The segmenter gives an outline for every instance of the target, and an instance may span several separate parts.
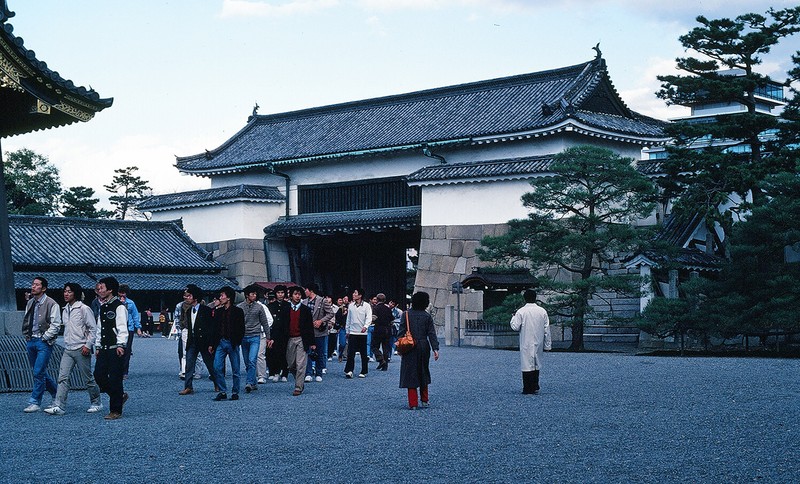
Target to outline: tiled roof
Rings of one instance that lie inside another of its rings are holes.
[[[353,156],[377,150],[416,149],[425,144],[469,142],[475,138],[513,133],[534,132],[562,124],[569,119],[632,139],[661,139],[663,122],[639,115],[626,107],[611,84],[603,58],[563,68],[404,94],[277,114],[251,117],[246,126],[220,147],[194,156],[178,157],[176,165],[179,170],[190,173],[205,174],[244,170],[256,166],[291,164],[328,157]]]
[[[185,192],[153,196],[147,198],[138,203],[137,208],[142,211],[157,211],[161,209],[220,204],[244,201],[248,202],[267,203],[273,202],[279,203],[284,201],[284,197],[277,188],[243,184],[238,185]]]
[[[112,105],[113,98],[101,98],[94,90],[75,85],[72,81],[65,79],[57,72],[49,68],[45,62],[37,59],[34,51],[26,48],[23,39],[13,34],[13,26],[6,22],[16,14],[8,9],[6,1],[0,2],[0,63],[2,67],[4,85],[0,92],[0,103],[3,108],[3,113],[0,117],[0,136],[2,137],[69,124],[79,121],[87,121],[96,113]]]
[[[48,281],[49,289],[61,288],[67,282],[77,282],[84,288],[94,288],[95,283],[102,277],[113,276],[122,284],[128,284],[133,291],[179,291],[185,288],[190,283],[208,291],[214,291],[226,285],[238,290],[239,286],[235,283],[216,274],[159,274],[137,273],[103,273],[93,274],[70,272],[38,271],[22,271],[14,273],[14,282],[16,290],[29,288],[34,277],[45,277]]]
[[[176,222],[128,221],[113,220],[11,215],[9,221],[12,261],[16,270],[25,270],[29,267],[44,268],[78,268],[81,272],[89,265],[99,270],[103,269],[135,272],[140,270],[165,271],[202,271],[219,272],[223,267],[212,261],[209,254],[194,243]]]
[[[633,259],[633,264],[645,261],[651,265],[658,266],[677,266],[687,270],[698,271],[711,271],[716,272],[721,270],[724,262],[724,258],[711,254],[707,254],[700,250],[693,248],[682,248],[673,253],[667,254],[654,251],[646,251]]]
[[[497,289],[503,288],[510,289],[532,288],[537,286],[538,282],[535,276],[526,269],[502,271],[488,271],[479,269],[473,269],[473,272],[464,278],[461,283],[464,288],[471,288],[476,290]]]
[[[702,217],[696,213],[689,215],[679,215],[673,212],[666,217],[659,231],[656,235],[656,240],[667,242],[671,245],[677,247],[683,247],[689,240],[693,233],[697,230],[698,224],[702,222]]]
[[[404,207],[338,212],[303,214],[280,219],[264,229],[266,236],[270,238],[293,236],[304,236],[339,233],[355,233],[367,231],[377,231],[393,229],[410,230],[420,227],[421,219],[421,209],[418,205],[410,207]]]
[[[409,175],[406,180],[411,184],[430,182],[438,182],[479,178],[495,179],[500,178],[507,179],[525,177],[535,174],[546,172],[552,161],[552,156],[535,156],[482,162],[432,165],[421,169]]]
[[[663,160],[642,160],[637,162],[637,170],[644,175],[663,175]]]

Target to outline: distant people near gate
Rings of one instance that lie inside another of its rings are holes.
[[[548,314],[544,309],[536,304],[536,292],[532,289],[526,289],[523,295],[526,305],[519,309],[512,317],[510,325],[513,330],[520,332],[520,353],[523,387],[522,394],[535,394],[539,392],[539,374],[542,363],[544,350],[551,351],[552,344]]]
[[[326,373],[327,357],[327,341],[329,328],[335,316],[335,314],[329,301],[319,294],[319,286],[315,283],[310,283],[305,288],[305,305],[311,310],[314,329],[314,344],[315,350],[309,353],[309,360],[307,364],[305,375],[305,382],[310,382],[313,380],[317,382],[322,382],[324,373]]]
[[[288,375],[288,369],[286,356],[287,350],[290,303],[286,300],[287,290],[286,286],[280,284],[275,286],[275,299],[267,304],[273,319],[273,324],[271,328],[270,335],[273,341],[272,347],[267,349],[267,361],[270,377],[273,382],[286,382]]]
[[[33,372],[33,388],[24,412],[29,413],[38,412],[41,408],[43,395],[46,390],[55,401],[57,388],[56,383],[47,372],[48,364],[62,323],[60,307],[53,299],[45,294],[49,284],[44,277],[35,277],[31,284],[30,298],[28,300],[22,322],[22,333],[25,338],[28,360]]]
[[[267,346],[271,345],[270,336],[271,315],[258,300],[259,286],[252,284],[244,289],[245,300],[237,306],[244,311],[245,331],[241,345],[242,353],[246,367],[246,376],[245,393],[257,390],[257,363],[261,341],[261,335],[264,334],[267,340]]]
[[[345,374],[346,378],[353,378],[353,374],[355,366],[355,355],[358,351],[361,361],[361,371],[358,375],[359,378],[365,378],[368,372],[367,335],[368,329],[371,325],[373,316],[370,303],[364,300],[364,289],[358,288],[352,292],[353,300],[349,305],[346,323],[348,343],[347,360],[345,367]]]
[[[159,316],[159,324],[161,332],[162,338],[168,338],[170,334],[172,327],[172,317],[171,319],[172,314],[167,306],[163,306],[160,311]]]
[[[411,308],[403,314],[398,338],[406,334],[409,328],[414,339],[415,344],[412,350],[401,357],[400,382],[400,388],[406,388],[408,395],[408,405],[411,410],[429,407],[429,393],[428,388],[431,382],[430,365],[430,353],[433,349],[434,361],[439,359],[439,345],[433,320],[427,310],[431,300],[427,292],[418,292],[413,295],[411,301]]]
[[[83,303],[83,290],[80,284],[69,282],[64,285],[63,294],[65,305],[62,311],[62,319],[64,326],[64,344],[65,348],[60,363],[57,393],[53,406],[44,410],[47,414],[56,415],[64,415],[67,408],[67,399],[70,388],[69,379],[73,369],[77,368],[81,378],[86,384],[90,399],[90,404],[87,413],[98,413],[102,408],[99,386],[95,383],[91,368],[92,350],[96,337],[97,323],[91,308]]]
[[[227,385],[225,377],[225,358],[228,357],[232,373],[232,383],[230,400],[239,400],[241,362],[240,355],[240,346],[245,333],[245,315],[241,308],[232,304],[235,297],[235,292],[233,288],[226,286],[219,290],[219,303],[214,309],[213,315],[214,327],[212,342],[214,349],[214,370],[218,392],[213,400],[218,401],[227,400]]]
[[[331,362],[333,358],[338,355],[337,349],[338,345],[338,335],[340,327],[337,324],[336,316],[338,313],[343,300],[339,297],[334,303],[333,296],[325,296],[325,297],[331,305],[331,308],[334,314],[334,318],[329,325],[327,352],[327,361]]]
[[[148,307],[144,313],[144,315],[142,318],[142,336],[147,338],[152,337],[153,330],[155,325],[153,316],[152,309]]]
[[[386,303],[386,295],[379,292],[376,296],[376,304],[372,306],[373,314],[373,330],[371,342],[371,350],[374,357],[378,364],[376,369],[384,371],[388,370],[388,366],[391,354],[392,322],[394,318],[391,308]]]
[[[125,349],[123,372],[123,379],[128,379],[130,361],[132,354],[132,350],[134,335],[142,336],[141,316],[134,301],[128,297],[131,292],[130,287],[126,284],[120,284],[118,295],[119,299],[125,306],[128,312],[128,340]]]
[[[347,330],[346,326],[347,321],[348,307],[350,302],[348,294],[337,299],[337,305],[339,308],[336,313],[334,326],[337,330],[338,336],[338,343],[337,352],[333,353],[338,357],[338,362],[342,362],[346,356],[345,353],[347,342]]]
[[[394,355],[398,355],[397,354],[395,347],[400,326],[400,319],[402,315],[402,311],[398,304],[396,299],[391,299],[388,301],[388,305],[392,312],[393,317],[392,326],[392,336],[390,345]]]

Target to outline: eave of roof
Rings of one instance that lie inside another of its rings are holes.
[[[214,291],[226,285],[238,290],[241,288],[233,281],[216,274],[212,274],[138,273],[133,272],[123,273],[118,272],[110,273],[95,273],[46,271],[14,271],[14,278],[15,289],[28,289],[34,277],[45,277],[48,281],[49,289],[61,288],[66,282],[74,282],[79,284],[85,289],[93,288],[97,281],[102,277],[113,276],[121,283],[129,285],[134,292],[141,291],[181,291],[190,283],[209,291]],[[142,311],[146,308],[138,308]]]
[[[221,187],[169,194],[151,196],[143,200],[136,205],[139,210],[153,212],[183,208],[240,202],[261,203],[281,203],[285,202],[285,197],[277,188],[243,184],[226,187]]]
[[[352,211],[303,214],[280,219],[276,222],[266,227],[264,231],[267,238],[277,238],[295,236],[331,235],[338,233],[350,234],[365,232],[378,232],[390,230],[410,230],[419,229],[421,222],[421,207],[417,206]]]
[[[101,98],[94,90],[75,85],[72,81],[65,79],[57,72],[50,69],[46,63],[37,59],[34,51],[27,49],[22,38],[13,34],[13,26],[6,22],[16,14],[8,9],[6,0],[2,0],[0,7],[0,99],[4,112],[0,120],[0,137],[15,135],[69,124],[79,121],[88,121],[98,112],[112,105],[114,98]]]
[[[592,61],[558,69],[316,108],[264,116],[252,116],[245,127],[218,148],[201,154],[177,158],[176,167],[181,171],[202,176],[313,161],[421,148],[424,144],[443,143],[462,143],[509,134],[522,135],[527,132],[545,135],[560,131],[547,131],[570,119],[574,129],[583,130],[591,135],[649,144],[663,139],[661,129],[665,123],[636,114],[625,106],[608,78],[604,60],[599,58]],[[594,90],[601,90],[601,99],[593,99]]]

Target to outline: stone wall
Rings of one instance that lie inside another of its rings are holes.
[[[505,234],[508,229],[507,224],[455,226],[423,226],[421,230],[420,250],[414,292],[424,291],[430,294],[432,306],[431,312],[439,335],[444,335],[445,309],[448,305],[460,312],[461,321],[479,318],[483,310],[483,293],[467,291],[459,296],[452,293],[452,284],[461,280],[475,268],[494,265],[479,260],[475,252],[484,236],[495,236]]]
[[[242,288],[254,282],[267,280],[267,273],[263,239],[235,239],[224,241],[198,244],[213,255],[214,260],[227,268],[227,274],[223,273],[223,276],[235,279]]]

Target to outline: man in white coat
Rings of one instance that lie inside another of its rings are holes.
[[[512,329],[520,332],[520,351],[523,386],[523,394],[536,394],[539,390],[539,372],[542,360],[543,350],[551,351],[552,343],[548,316],[546,311],[535,303],[536,299],[536,292],[532,289],[526,289],[523,295],[526,305],[518,310],[512,318],[510,324]]]

